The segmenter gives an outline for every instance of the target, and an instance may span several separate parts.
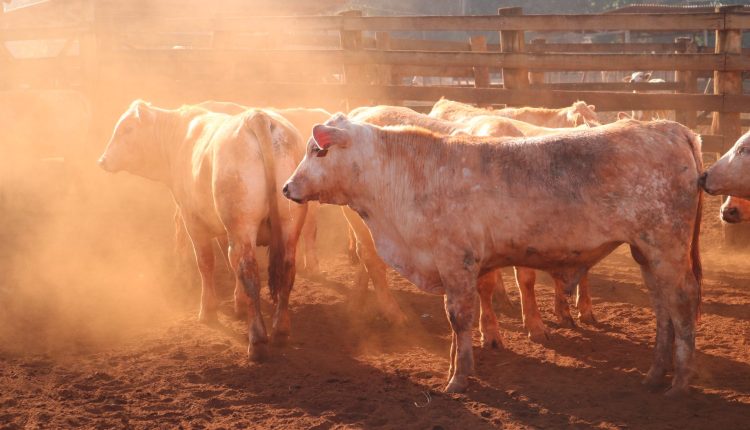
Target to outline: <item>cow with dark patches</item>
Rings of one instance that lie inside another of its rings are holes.
[[[313,200],[352,207],[363,218],[372,233],[380,257],[424,291],[445,295],[445,308],[453,331],[448,392],[464,391],[473,370],[472,333],[477,277],[500,266],[522,266],[548,271],[562,281],[570,291],[584,273],[621,244],[628,244],[640,266],[652,299],[657,321],[655,357],[644,383],[659,387],[672,361],[675,368],[669,395],[687,392],[694,369],[695,323],[699,308],[702,275],[698,247],[702,198],[697,181],[702,169],[699,138],[687,128],[669,121],[650,122],[626,121],[563,135],[510,139],[439,136],[425,130],[408,127],[385,128],[350,121],[345,115],[338,115],[313,129],[305,157],[283,189],[284,195],[296,202]],[[587,163],[572,161],[583,158]]]
[[[256,258],[256,245],[268,245],[270,253],[269,272],[269,285],[275,305],[272,338],[276,343],[284,343],[290,334],[289,299],[295,276],[295,248],[305,218],[306,206],[288,203],[282,198],[279,185],[290,175],[302,157],[299,141],[301,137],[284,118],[272,112],[252,110],[234,116],[210,112],[202,108],[188,106],[174,110],[160,109],[142,101],[135,101],[119,120],[108,145],[98,164],[109,172],[125,171],[164,183],[171,191],[193,245],[202,281],[200,320],[208,322],[216,319],[217,301],[213,277],[214,266],[213,239],[223,237],[227,238],[229,262],[249,301],[247,308],[249,327],[249,356],[258,362],[267,355],[268,337],[260,309],[260,280]]]

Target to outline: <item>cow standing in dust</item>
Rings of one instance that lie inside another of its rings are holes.
[[[447,392],[465,391],[469,375],[473,373],[472,330],[478,276],[502,266],[523,266],[544,270],[563,280],[570,291],[587,270],[623,243],[629,244],[634,259],[639,263],[655,309],[657,324],[655,357],[644,383],[659,387],[673,359],[675,371],[669,396],[687,392],[694,369],[695,325],[700,299],[701,269],[698,244],[702,195],[697,185],[702,168],[699,137],[675,122],[659,121],[645,124],[635,121],[622,121],[593,129],[537,138],[503,139],[440,136],[415,128],[385,128],[353,122],[341,114],[314,128],[305,157],[283,189],[284,195],[297,203],[313,200],[352,207],[368,225],[381,257],[422,290],[444,295],[446,312],[453,331]]]
[[[358,108],[349,113],[349,117],[356,121],[361,121],[380,126],[408,125],[423,128],[439,134],[503,137],[538,136],[571,132],[572,128],[551,128],[539,126],[508,118],[489,114],[469,117],[460,122],[444,120],[421,114],[405,107],[395,106],[375,106]],[[497,269],[480,276],[477,284],[480,301],[480,328],[482,345],[497,347],[502,344],[497,321],[492,305],[492,293],[497,290],[501,305],[507,308],[512,307],[502,284],[501,270]],[[549,338],[548,331],[541,318],[535,296],[536,273],[533,269],[518,267],[515,272],[521,298],[523,323],[531,340],[539,342]],[[590,299],[588,277],[583,276],[579,287],[576,301],[579,311],[579,319],[585,323],[595,323]],[[555,290],[556,296],[554,310],[560,324],[569,327],[575,326],[560,279],[555,281]],[[377,268],[377,262],[365,261],[365,264]],[[369,259],[379,260],[374,250]],[[474,113],[482,112],[481,108],[471,108]],[[438,103],[455,103],[444,100]],[[369,273],[376,273],[376,270],[370,269]],[[589,128],[583,124],[580,128]]]
[[[490,110],[442,98],[433,107],[430,117],[453,121],[457,121],[476,130],[484,124],[484,135],[492,135],[494,126],[500,119],[503,128],[510,124],[525,136],[539,136],[569,132],[574,129],[587,128],[600,125],[598,117],[595,112],[595,107],[579,100],[567,108],[553,109],[531,107]],[[523,321],[530,338],[535,341],[543,341],[549,337],[547,328],[541,318],[535,296],[536,272],[532,269],[517,266],[515,270],[516,279],[521,295]],[[590,297],[590,283],[587,274],[582,276],[577,289],[575,302],[579,312],[579,321],[592,325],[596,322]],[[554,313],[561,326],[574,327],[575,325],[561,280],[554,278],[555,288]]]
[[[268,338],[260,307],[260,280],[256,258],[256,245],[268,245],[270,254],[269,271],[269,285],[275,305],[273,320],[272,339],[276,343],[284,343],[290,334],[289,299],[295,276],[295,254],[297,241],[305,218],[306,206],[287,203],[281,195],[279,186],[292,172],[302,157],[299,141],[301,137],[284,118],[271,112],[253,110],[234,116],[210,112],[201,108],[189,106],[174,110],[160,109],[142,101],[135,101],[119,120],[108,145],[98,164],[109,172],[125,171],[164,183],[171,191],[194,247],[202,282],[200,320],[209,322],[216,319],[217,303],[213,277],[214,266],[213,239],[227,236],[229,262],[250,301],[248,305],[249,339],[248,354],[252,360],[261,361],[267,354]]]

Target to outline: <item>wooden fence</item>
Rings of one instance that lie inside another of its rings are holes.
[[[441,97],[483,105],[518,105],[560,107],[582,99],[603,111],[675,110],[678,120],[694,128],[699,122],[698,111],[713,112],[711,133],[704,135],[704,150],[722,152],[741,135],[741,112],[750,112],[750,96],[743,94],[743,71],[750,70],[750,55],[741,47],[742,31],[750,28],[750,14],[740,7],[719,7],[714,12],[595,15],[523,15],[519,8],[501,9],[497,16],[418,16],[366,17],[355,11],[333,16],[277,17],[171,17],[134,15],[114,6],[128,2],[91,2],[76,22],[31,25],[29,19],[15,20],[12,12],[0,17],[0,40],[16,42],[27,40],[56,39],[66,41],[58,56],[22,58],[9,49],[0,52],[0,87],[74,87],[88,93],[98,109],[136,97],[162,100],[169,96],[185,103],[209,99],[223,99],[254,104],[307,105],[338,109],[373,103],[433,102]],[[685,38],[669,43],[555,44],[538,39],[528,44],[525,33],[605,31],[619,30],[667,32],[714,31],[716,43],[710,52]],[[659,85],[612,82],[549,82],[552,74],[564,72],[628,72],[636,70],[669,71],[675,79]],[[403,36],[418,32],[438,35],[445,32],[472,32],[465,42]],[[458,77],[440,85],[414,86],[409,80],[412,76]],[[710,78],[714,89],[709,95],[698,87],[698,80]],[[499,45],[486,42],[490,36],[499,33]],[[671,91],[667,94],[653,94],[651,90]]]

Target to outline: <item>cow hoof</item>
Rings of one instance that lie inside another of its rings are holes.
[[[271,339],[272,345],[278,347],[283,347],[287,345],[290,337],[289,333],[283,332],[285,333],[276,333],[272,334]]]
[[[551,336],[546,328],[540,329],[542,330],[529,331],[528,336],[531,341],[537,343],[544,343],[550,340]]]
[[[664,392],[664,396],[670,398],[681,398],[687,396],[689,393],[689,386],[673,386]]]
[[[454,376],[446,387],[444,391],[447,393],[461,393],[465,392],[468,387],[468,378],[457,378]]]
[[[482,343],[482,348],[487,349],[495,350],[503,348],[503,344],[502,343],[499,339],[485,340],[483,338]]]
[[[248,358],[253,362],[258,363],[262,363],[266,361],[269,355],[268,350],[268,345],[264,343],[261,343],[253,345],[249,345],[248,350]]]
[[[559,319],[559,326],[563,328],[576,328],[576,324],[571,315],[566,315]]]
[[[487,336],[482,335],[482,341],[481,339],[482,348],[489,349],[499,349],[503,347],[503,344],[499,333],[494,333]]]
[[[218,319],[217,315],[215,311],[201,311],[198,317],[198,321],[203,324],[210,325],[214,325],[218,323]]]
[[[662,387],[664,383],[664,372],[658,371],[651,369],[647,374],[642,381],[642,384],[652,391],[655,391]]]
[[[389,312],[387,318],[388,322],[393,326],[400,327],[405,326],[408,320],[405,314],[399,310],[397,311]]]
[[[579,318],[580,322],[585,324],[592,325],[596,325],[597,321],[591,312],[587,312],[589,313],[579,313]]]

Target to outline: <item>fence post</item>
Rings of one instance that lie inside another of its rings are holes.
[[[545,75],[544,71],[537,71],[533,70],[528,72],[529,85],[540,85],[545,83]],[[531,41],[531,52],[536,54],[544,52],[546,43],[546,39],[538,38]]]
[[[376,81],[378,85],[393,85],[393,78],[392,67],[389,65],[378,65],[375,67],[376,77]],[[377,50],[385,51],[390,50],[390,33],[383,31],[378,31],[376,34],[375,46]],[[400,105],[400,102],[393,100],[385,100],[384,103],[394,105]]]
[[[349,51],[363,50],[363,40],[361,31],[344,30],[340,30],[340,45],[342,50]],[[362,66],[358,65],[351,65],[343,64],[343,84],[358,84],[366,82],[366,76]],[[366,100],[358,99],[350,97],[347,91],[346,105],[345,107],[347,112],[359,106],[363,106],[369,104]],[[343,11],[339,15],[343,17],[362,17],[362,11],[357,10]]]
[[[675,81],[680,84],[678,92],[685,93],[697,93],[697,80],[696,73],[692,71],[675,71]],[[697,111],[676,110],[675,115],[676,121],[694,130],[697,125]],[[691,38],[687,37],[679,37],[674,40],[677,46],[676,53],[697,53],[697,46]]]
[[[523,53],[525,45],[523,31],[518,31],[500,30],[500,42],[501,52],[506,53]],[[507,89],[519,89],[528,88],[529,84],[528,73],[526,69],[513,69],[503,68],[503,86]],[[498,14],[502,16],[518,16],[523,14],[523,9],[520,7],[511,7],[509,8],[502,8],[498,9]]]
[[[723,138],[723,151],[728,150],[741,135],[741,121],[739,112],[725,112],[714,112],[711,130],[712,134],[721,134]],[[742,71],[722,71],[716,70],[714,74],[714,93],[721,95],[742,95]],[[742,32],[738,29],[716,30],[716,38],[715,53],[727,55],[742,54]],[[715,11],[723,16],[736,10],[741,10],[741,5],[716,7]]]
[[[474,88],[490,88],[490,76],[488,67],[473,67],[474,83]],[[483,35],[470,36],[470,46],[472,52],[487,52],[487,44],[486,39]]]

